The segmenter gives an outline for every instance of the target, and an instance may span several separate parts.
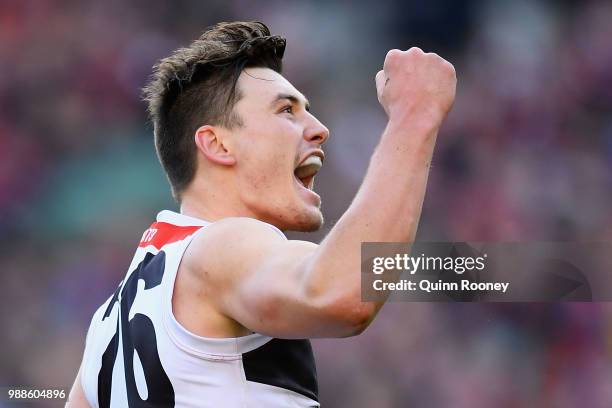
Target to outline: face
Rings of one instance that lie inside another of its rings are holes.
[[[330,132],[310,113],[307,99],[281,75],[270,69],[262,68],[248,68],[241,74],[237,85],[242,97],[233,108],[243,123],[231,130],[231,144],[236,163],[233,167],[237,181],[241,201],[256,218],[274,225],[284,230],[311,231],[318,229],[324,223],[320,208],[321,198],[314,191],[314,178],[324,158],[321,146],[328,138]]]

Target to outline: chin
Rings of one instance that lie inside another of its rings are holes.
[[[311,232],[319,230],[323,224],[324,220],[320,207],[320,201],[316,203],[308,203],[301,200],[289,201],[286,200],[280,201],[275,205],[268,203],[261,207],[261,202],[257,202],[250,206],[250,209],[255,218],[273,225],[283,231]]]
[[[315,214],[305,214],[297,220],[295,228],[291,228],[291,230],[302,232],[313,232],[319,230],[322,226],[324,222],[323,216],[320,210],[317,210]]]
[[[320,208],[315,208],[312,207],[308,208],[303,208],[301,211],[294,215],[291,225],[287,229],[292,231],[307,232],[311,232],[316,231],[323,226],[323,214]]]
[[[280,217],[279,223],[275,223],[280,230],[286,231],[309,232],[313,232],[319,230],[324,223],[324,219],[321,210],[318,208],[305,208],[298,212],[293,212],[292,216],[284,217]]]

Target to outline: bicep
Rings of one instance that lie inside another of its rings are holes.
[[[324,315],[317,303],[317,299],[309,294],[307,282],[309,263],[316,248],[314,244],[297,241],[287,241],[266,254],[249,268],[237,273],[231,289],[227,291],[224,302],[226,310],[241,324],[253,331],[275,337],[293,338],[314,337],[316,332],[324,322]]]

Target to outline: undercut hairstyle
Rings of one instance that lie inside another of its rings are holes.
[[[195,131],[202,125],[220,125],[230,129],[242,125],[240,117],[232,110],[242,96],[237,86],[238,77],[245,68],[254,67],[270,68],[278,73],[282,73],[282,59],[287,41],[279,36],[271,36],[268,27],[260,22],[223,22],[209,28],[187,47],[177,49],[168,57],[162,59],[154,65],[151,79],[143,90],[143,98],[148,104],[148,113],[153,123],[156,152],[170,183],[174,197],[180,204],[181,194],[193,179],[196,171],[196,147],[194,139]]]

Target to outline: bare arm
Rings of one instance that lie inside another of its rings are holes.
[[[389,116],[388,124],[371,159],[370,165],[361,187],[352,204],[321,245],[316,254],[316,268],[311,271],[309,283],[315,292],[338,293],[350,283],[351,295],[343,301],[350,305],[350,299],[359,298],[361,288],[360,273],[360,251],[362,242],[412,242],[416,235],[428,178],[429,170],[439,127],[453,104],[456,80],[453,66],[435,54],[426,54],[416,47],[406,52],[395,50],[388,52],[383,69],[376,76],[377,93],[381,104]],[[384,302],[362,302],[356,309],[357,327],[363,329],[373,318]],[[346,275],[326,273],[328,271],[345,271]]]
[[[66,403],[65,408],[91,408],[86,399],[84,392],[82,388],[80,376],[80,371],[79,371],[69,395]]]
[[[405,52],[393,50],[387,54],[383,71],[379,72],[376,78],[378,97],[389,117],[389,122],[374,153],[362,185],[352,204],[319,246],[299,241],[285,241],[266,226],[254,220],[230,219],[214,224],[206,234],[201,234],[192,246],[191,268],[197,269],[211,298],[221,313],[254,331],[278,337],[312,337],[345,336],[360,333],[373,319],[384,302],[361,302],[360,261],[361,242],[370,241],[412,241],[416,234],[426,187],[429,169],[438,130],[454,100],[456,79],[453,66],[434,54],[426,54],[414,48]]]

